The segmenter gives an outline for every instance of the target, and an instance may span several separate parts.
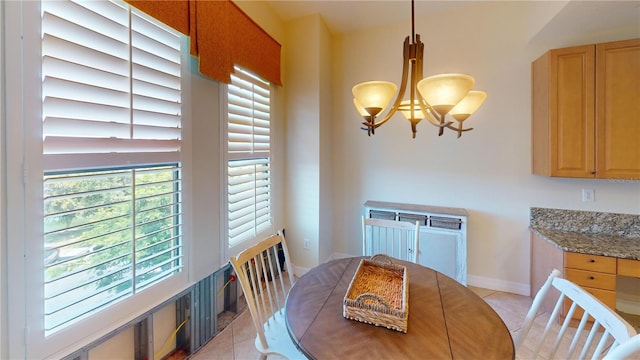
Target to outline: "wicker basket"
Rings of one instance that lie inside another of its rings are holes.
[[[398,264],[393,264],[387,255],[375,255],[368,259],[362,259],[355,274],[349,285],[343,301],[343,316],[346,318],[406,333],[408,318],[408,277],[406,267]]]

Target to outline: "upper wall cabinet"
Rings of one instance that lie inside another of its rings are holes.
[[[640,39],[628,40],[550,50],[532,63],[532,173],[556,177],[626,179],[640,179]]]

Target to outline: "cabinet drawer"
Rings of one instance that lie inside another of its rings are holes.
[[[587,287],[597,289],[601,289],[615,291],[616,289],[616,274],[608,274],[596,272],[565,268],[565,278],[575,283],[582,287]]]
[[[569,268],[593,271],[614,274],[616,273],[616,258],[612,257],[601,256],[568,252],[565,252],[565,267]]]
[[[616,307],[616,295],[615,291],[611,291],[584,287],[584,289],[593,295],[606,305],[611,309],[615,311]],[[582,309],[577,309],[571,318],[575,319],[579,319],[582,317],[583,313]],[[571,303],[569,300],[565,300],[564,305],[564,314],[567,314],[570,308]]]
[[[625,259],[619,258],[617,264],[617,271],[618,275],[622,275],[627,276],[640,278],[640,260]]]

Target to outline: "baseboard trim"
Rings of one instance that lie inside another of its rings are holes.
[[[505,292],[512,293],[525,296],[530,296],[530,288],[529,284],[508,281],[492,278],[468,274],[467,279],[469,285],[476,287],[499,291]]]
[[[302,267],[295,265],[297,264],[292,264],[292,268],[295,276],[300,277],[307,273],[310,269],[311,268]],[[332,260],[350,257],[351,257],[355,256],[353,255],[342,253],[332,253],[330,257],[323,262],[327,262]]]
[[[299,278],[300,277],[307,273],[310,269],[308,268],[300,267],[293,264],[292,268],[293,268],[294,275]]]

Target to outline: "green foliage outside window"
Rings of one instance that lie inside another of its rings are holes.
[[[46,175],[44,186],[45,308],[47,328],[52,328],[94,310],[97,304],[106,304],[130,295],[139,290],[179,271],[181,254],[179,172],[174,165],[156,168],[115,170],[86,173]]]

